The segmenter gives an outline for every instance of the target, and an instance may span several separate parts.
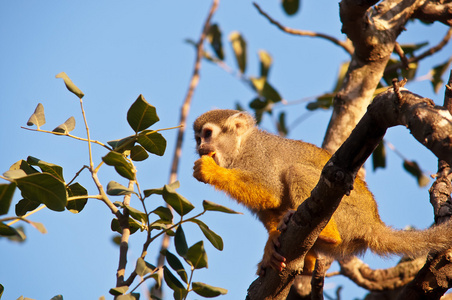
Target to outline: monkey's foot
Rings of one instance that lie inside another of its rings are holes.
[[[258,270],[257,275],[261,276],[265,275],[265,269],[269,267],[280,273],[286,266],[285,262],[287,258],[278,253],[276,249],[280,247],[279,236],[280,232],[276,230],[269,233],[269,238],[266,244],[262,261],[258,264]]]

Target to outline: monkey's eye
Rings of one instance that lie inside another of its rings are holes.
[[[197,145],[200,145],[201,142],[201,138],[199,137],[197,137],[195,138]]]
[[[208,129],[207,128],[204,132],[204,138],[210,138],[212,135],[212,130]]]

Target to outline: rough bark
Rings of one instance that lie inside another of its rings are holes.
[[[363,1],[343,0],[340,4],[340,15],[343,26],[342,30],[353,43],[355,49],[343,85],[335,97],[332,116],[330,120],[322,147],[332,153],[343,143],[365,112],[372,99],[375,90],[382,77],[389,59],[393,51],[398,36],[411,16],[420,6],[424,4],[425,0],[399,1],[382,1],[374,8],[370,7],[379,1]]]

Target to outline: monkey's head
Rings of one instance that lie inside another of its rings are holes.
[[[200,156],[207,155],[212,155],[216,163],[220,166],[227,168],[239,154],[241,145],[255,126],[255,121],[253,117],[247,113],[235,110],[213,110],[203,114],[196,119],[193,126],[194,130],[195,138],[197,144],[196,149]]]

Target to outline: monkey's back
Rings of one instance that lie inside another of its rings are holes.
[[[248,170],[255,174],[265,174],[261,179],[265,185],[279,194],[278,196],[283,198],[295,193],[291,200],[285,199],[286,203],[292,202],[289,208],[296,209],[301,203],[307,199],[320,178],[322,169],[331,156],[327,151],[309,143],[284,138],[256,129],[252,141],[243,143],[241,163],[235,165],[232,167]],[[367,249],[368,239],[384,225],[379,216],[377,205],[365,182],[358,178],[354,182],[354,187],[349,196],[345,195],[333,216],[337,224],[340,235],[343,241],[342,246],[338,247],[336,255],[339,256],[362,252]],[[290,192],[284,191],[287,187],[284,176],[287,176],[288,172],[293,172],[296,178]],[[264,146],[272,144],[271,148]],[[246,158],[246,154],[253,154]]]

